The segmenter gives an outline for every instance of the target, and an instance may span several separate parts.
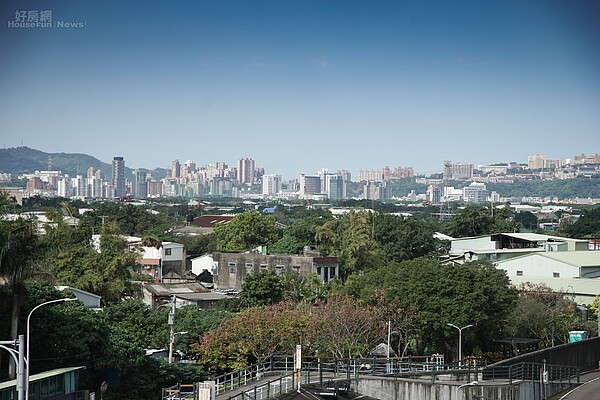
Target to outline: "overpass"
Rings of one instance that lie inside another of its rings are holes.
[[[282,397],[287,394],[298,390],[298,381],[301,388],[317,391],[325,391],[334,396],[336,392],[348,388],[354,392],[377,399],[412,400],[541,400],[579,384],[581,372],[598,368],[600,360],[600,337],[558,346],[527,354],[487,366],[443,364],[433,359],[416,359],[378,358],[343,360],[304,359],[299,378],[292,357],[273,357],[247,368],[216,377],[209,383],[204,383],[205,390],[210,385],[216,400],[259,400]],[[196,384],[185,387],[181,385],[163,389],[163,400],[194,400],[203,399]]]

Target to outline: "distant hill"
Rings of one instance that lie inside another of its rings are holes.
[[[103,162],[92,156],[79,153],[48,153],[26,147],[17,147],[13,148],[0,149],[0,172],[16,174],[33,173],[37,170],[51,170],[60,171],[64,174],[74,177],[78,174],[85,176],[89,167],[102,170],[105,177],[110,177],[112,172],[112,168],[111,164]],[[153,178],[161,178],[166,176],[166,169],[156,169],[151,171]],[[126,177],[131,178],[133,173],[133,169],[125,167]]]

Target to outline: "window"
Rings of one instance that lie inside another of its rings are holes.
[[[228,262],[228,266],[229,274],[237,275],[237,264],[234,262],[230,262],[229,264]]]
[[[516,271],[516,276],[523,276],[523,271]]]
[[[252,274],[254,271],[254,267],[253,263],[247,263],[245,264],[246,274]]]
[[[275,273],[278,275],[282,275],[285,271],[285,266],[283,265],[277,265],[275,268]]]
[[[268,264],[266,263],[261,263],[260,265],[260,269],[263,270],[267,270],[268,268]]]
[[[172,249],[168,248],[163,250],[165,251],[165,255],[172,255]]]
[[[214,261],[213,260],[212,273],[214,275],[218,275],[218,266],[219,268],[218,262]]]
[[[560,277],[560,273],[556,272],[553,272],[553,278],[558,278]]]

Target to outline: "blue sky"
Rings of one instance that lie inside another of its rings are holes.
[[[443,160],[481,164],[512,161],[525,162],[530,154],[569,158],[579,153],[600,153],[600,2],[594,0],[484,1],[363,1],[341,0],[299,1],[165,1],[56,1],[8,0],[0,5],[0,144],[4,147],[26,146],[48,152],[87,153],[109,163],[113,156],[123,156],[128,167],[168,167],[172,159],[193,160],[198,164],[224,161],[233,166],[240,157],[251,157],[268,172],[291,178],[323,168],[352,171],[411,165],[422,174],[441,171]],[[17,28],[9,26],[17,11],[52,10],[52,22],[84,22],[83,28]]]

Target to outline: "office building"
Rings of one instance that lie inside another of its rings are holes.
[[[112,178],[111,182],[115,192],[114,195],[116,197],[123,197],[126,195],[125,178],[125,165],[123,157],[114,157],[112,163]]]
[[[132,189],[133,187],[132,194],[134,198],[142,199],[147,197],[148,191],[147,176],[147,172],[139,169],[134,170],[134,179]]]
[[[312,199],[314,195],[321,192],[321,178],[318,176],[313,176],[301,174],[300,179],[300,190],[299,197],[302,199]]]

